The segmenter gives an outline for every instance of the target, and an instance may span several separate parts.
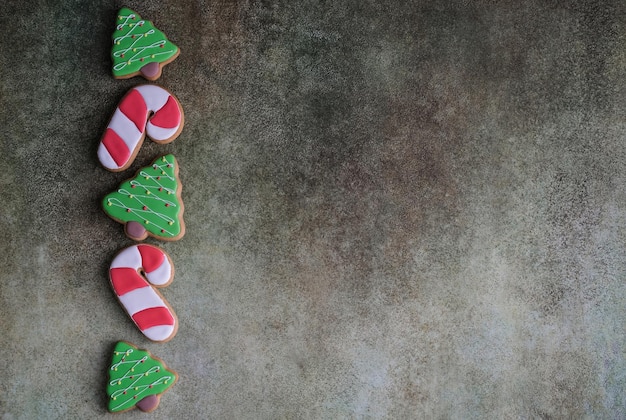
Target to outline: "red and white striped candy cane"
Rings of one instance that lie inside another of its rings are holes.
[[[177,332],[178,324],[175,313],[158,291],[153,287],[165,287],[172,281],[174,273],[173,266],[169,257],[163,250],[155,246],[143,244],[130,246],[117,254],[111,264],[109,272],[111,284],[121,304],[144,335],[154,341],[166,341],[172,338]]]
[[[154,85],[141,85],[131,89],[120,102],[111,119],[100,143],[97,154],[102,165],[107,169],[114,172],[122,171],[128,168],[135,158],[146,135],[156,143],[163,144],[173,141],[182,130],[184,123],[184,116],[182,108],[177,98],[164,88]]]

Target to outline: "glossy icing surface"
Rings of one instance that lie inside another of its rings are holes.
[[[172,154],[156,159],[152,165],[141,169],[135,177],[122,183],[117,190],[104,197],[103,208],[108,215],[121,223],[132,222],[140,223],[148,233],[155,237],[170,240],[178,239],[184,232],[184,223],[182,218],[183,206],[180,194],[182,188],[178,178],[178,169],[176,160]],[[132,238],[140,240],[144,238]]]
[[[124,96],[113,114],[102,138],[97,153],[101,163],[107,170],[118,171],[126,169],[133,161],[146,135],[157,143],[168,143],[178,137],[184,124],[184,114],[179,101],[167,89],[154,85],[140,85],[132,89]]]
[[[125,411],[134,407],[138,402],[147,397],[160,394],[170,388],[177,381],[177,374],[173,371],[169,370],[161,360],[152,356],[149,352],[140,349],[126,342],[118,342],[114,349],[109,374],[109,380],[106,391],[109,398],[108,409],[112,412]],[[157,406],[153,403],[149,405],[151,411]]]
[[[112,262],[110,267],[109,274],[111,285],[121,304],[136,325],[145,336],[154,341],[167,341],[175,335],[177,330],[177,322],[175,314],[169,305],[153,286],[160,287],[166,286],[172,281],[174,273],[170,259],[164,251],[156,246],[141,244],[128,247],[119,252]]]
[[[139,14],[128,8],[121,8],[117,16],[116,29],[113,34],[113,44],[111,55],[113,62],[113,76],[122,78],[137,73],[145,66],[152,63],[163,63],[175,57],[179,51],[178,47],[170,41],[160,30],[156,29],[151,21],[142,19]],[[152,65],[147,68],[145,76],[151,78],[157,75]]]

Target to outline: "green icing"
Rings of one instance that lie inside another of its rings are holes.
[[[144,20],[133,10],[123,7],[118,13],[116,29],[113,34],[113,45],[111,54],[113,61],[113,74],[117,77],[127,76],[137,72],[145,65],[152,62],[161,63],[170,59],[178,53],[178,47],[168,40],[162,32],[155,28],[151,21]]]
[[[103,200],[103,208],[110,217],[122,223],[133,221],[138,222],[150,233],[157,237],[167,239],[176,237],[181,233],[183,224],[182,217],[182,202],[179,198],[180,188],[176,160],[173,155],[169,154],[155,160],[152,165],[142,168],[135,177],[122,183],[117,190],[105,196]]]
[[[152,357],[149,352],[137,348],[125,342],[118,342],[115,347],[109,372],[109,381],[107,387],[107,394],[109,398],[109,411],[114,412],[128,410],[144,398],[151,395],[161,394],[169,388],[176,382],[177,376],[174,372],[168,370],[161,361]]]

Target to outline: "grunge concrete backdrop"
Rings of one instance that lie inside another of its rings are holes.
[[[0,413],[3,418],[106,418],[105,374],[114,342],[124,339],[151,351],[180,373],[180,381],[164,395],[153,417],[266,419],[287,418],[626,418],[626,265],[626,7],[623,1],[225,1],[7,1],[0,9],[1,163],[0,327]],[[128,319],[108,284],[107,267],[115,253],[132,243],[100,207],[100,199],[156,156],[174,152],[180,164],[187,235],[177,243],[158,243],[173,257],[177,278],[163,293],[181,320],[178,335],[165,345],[147,341]],[[144,79],[114,80],[110,74],[110,37],[119,7],[127,5],[155,23],[183,51],[156,83],[176,93],[186,112],[186,126],[177,141],[162,147],[146,141],[131,169],[111,174],[99,166],[95,151],[110,116],[124,93]],[[137,410],[124,417],[146,418]]]

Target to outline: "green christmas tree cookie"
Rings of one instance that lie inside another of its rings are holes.
[[[185,225],[182,217],[184,208],[181,196],[182,187],[178,177],[178,164],[173,155],[169,154],[155,160],[152,165],[140,169],[134,177],[122,183],[117,190],[105,196],[103,200],[103,207],[108,216],[120,223],[125,224],[125,232],[131,239],[139,241],[144,239],[149,235],[161,240],[172,241],[182,238],[185,232]]]
[[[143,20],[140,15],[128,8],[123,8],[118,12],[116,29],[113,34],[113,45],[111,53],[113,61],[113,76],[118,79],[127,79],[139,74],[152,82],[160,77],[163,66],[171,62],[179,55],[180,51],[178,47],[168,40],[162,32],[155,28],[151,21]]]
[[[165,366],[164,362],[153,356],[147,350],[139,350],[134,345],[121,341],[115,345],[111,365],[109,369],[109,380],[106,391],[109,398],[108,408],[110,412],[119,412],[129,410],[136,407],[145,412],[150,412],[157,408],[160,401],[160,395],[171,387],[178,379],[177,373]]]

